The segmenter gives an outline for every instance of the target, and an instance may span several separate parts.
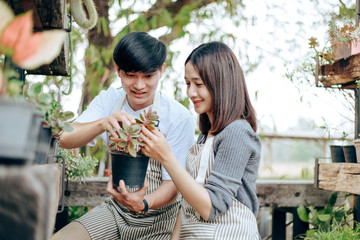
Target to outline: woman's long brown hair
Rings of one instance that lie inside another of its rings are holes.
[[[196,48],[192,52],[186,60],[185,65],[190,61],[208,89],[212,97],[213,115],[213,123],[212,126],[206,113],[200,114],[199,121],[200,130],[205,136],[209,133],[215,135],[223,130],[227,126],[234,121],[239,119],[243,119],[247,120],[255,132],[257,129],[256,115],[251,103],[247,89],[243,72],[241,67],[236,57],[231,49],[223,43],[219,42],[212,42],[203,44]]]

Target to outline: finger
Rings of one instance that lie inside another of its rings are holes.
[[[143,143],[148,144],[149,143],[151,139],[150,136],[145,133],[141,132],[140,135],[141,140],[142,138],[142,142],[145,142]],[[143,126],[142,128],[144,128]]]
[[[112,195],[115,194],[116,190],[114,188],[113,184],[112,175],[110,175],[107,185],[106,190],[106,192]]]
[[[124,122],[128,125],[129,125],[134,122],[135,122],[135,120],[133,116],[126,112],[122,110],[118,113],[118,115],[122,123],[124,123]]]
[[[121,127],[117,119],[113,116],[111,116],[108,121],[110,122],[112,129],[116,129],[114,130],[118,132],[117,130],[121,128]]]
[[[154,129],[153,131],[152,129],[152,133],[156,136],[161,137],[164,135],[157,129]]]
[[[124,196],[128,194],[128,192],[127,192],[124,180],[120,180],[119,183],[119,192],[122,193],[120,194]]]
[[[116,138],[120,136],[115,132],[115,131],[112,125],[110,124],[108,120],[105,120],[104,122],[103,120],[102,127],[105,131],[109,132],[111,136],[116,137]]]
[[[142,126],[141,133],[144,136],[148,139],[153,139],[151,138],[155,135],[153,133],[144,126]]]

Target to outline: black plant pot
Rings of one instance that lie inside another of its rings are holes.
[[[332,162],[335,163],[341,162],[345,162],[345,159],[343,150],[342,146],[335,145],[331,145],[330,147],[331,153]]]
[[[28,102],[16,101],[0,96],[0,111],[1,115],[0,120],[0,164],[13,165],[32,164],[35,158],[37,142],[41,125],[41,115],[34,113],[34,105]]]
[[[40,131],[37,148],[35,160],[35,164],[46,164],[47,162],[47,157],[49,152],[51,139],[52,137],[51,130],[50,126],[45,126],[44,124],[40,130]]]
[[[141,188],[144,184],[145,179],[149,160],[149,157],[142,155],[138,155],[136,158],[128,154],[124,154],[115,152],[111,152],[112,168],[112,176],[114,185],[118,186],[120,180],[124,180],[126,186],[133,188]]]
[[[347,146],[344,146],[342,147],[343,149],[345,160],[348,163],[357,163],[356,155],[356,151],[355,146],[351,145]]]

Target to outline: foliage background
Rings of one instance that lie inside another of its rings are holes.
[[[308,48],[308,38],[317,37],[321,45],[325,46],[327,39],[328,21],[335,20],[339,23],[348,21],[355,22],[355,0],[301,0],[297,1],[233,0],[204,0],[200,1],[190,0],[139,0],[107,1],[95,0],[100,19],[97,26],[89,31],[78,28],[75,23],[71,34],[74,57],[72,80],[73,84],[72,93],[65,95],[71,89],[68,77],[48,77],[46,81],[51,89],[56,90],[65,110],[82,111],[93,98],[102,90],[111,86],[120,87],[120,82],[114,71],[112,60],[113,43],[130,31],[147,31],[167,44],[169,51],[166,72],[159,87],[162,92],[180,101],[192,111],[192,107],[186,97],[183,76],[183,63],[190,51],[201,43],[214,40],[226,42],[234,51],[244,70],[250,95],[257,112],[260,128],[259,133],[298,132],[305,134],[315,131],[325,137],[342,136],[344,132],[353,138],[354,126],[354,104],[352,91],[342,91],[315,87],[314,72],[314,52]],[[286,155],[308,161],[313,158],[317,151],[313,150],[310,156],[300,154],[310,148],[301,143],[296,143],[295,151]],[[37,81],[36,77],[30,81]]]

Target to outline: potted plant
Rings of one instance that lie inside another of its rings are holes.
[[[41,119],[38,115],[34,113],[35,107],[33,103],[29,103],[21,94],[23,81],[18,81],[19,75],[14,69],[13,65],[23,69],[30,70],[35,69],[44,64],[48,64],[59,54],[66,35],[65,31],[59,30],[55,30],[33,33],[33,21],[31,12],[15,16],[10,7],[4,2],[0,0],[0,13],[2,20],[0,26],[0,55],[6,57],[0,58],[0,111],[2,116],[0,122],[0,163],[11,164],[17,164],[30,163],[34,160],[41,123]]]
[[[121,179],[123,180],[127,186],[134,188],[140,188],[143,186],[148,166],[149,158],[141,153],[141,149],[140,147],[144,145],[139,137],[140,137],[141,127],[144,126],[150,130],[154,130],[158,123],[159,116],[150,107],[147,112],[144,109],[144,114],[140,114],[140,119],[136,119],[136,123],[133,123],[129,126],[124,123],[122,128],[118,130],[119,138],[113,137],[108,138],[113,142],[109,146],[109,150],[111,155],[112,165],[112,176],[114,185],[118,186]]]
[[[25,84],[24,93],[27,100],[35,104],[35,110],[42,120],[40,132],[39,134],[35,162],[37,164],[43,164],[47,163],[47,155],[56,155],[55,152],[56,141],[60,132],[63,131],[72,131],[73,129],[72,125],[66,121],[74,117],[74,114],[70,111],[63,112],[60,104],[54,100],[51,95],[43,92],[43,83],[36,83],[29,86]]]
[[[347,58],[353,55],[360,53],[360,39],[358,38],[360,31],[360,26],[356,27],[350,24],[346,24],[339,28],[333,20],[329,24],[329,33],[331,40],[332,48],[334,55],[334,59],[337,60],[344,58]]]

